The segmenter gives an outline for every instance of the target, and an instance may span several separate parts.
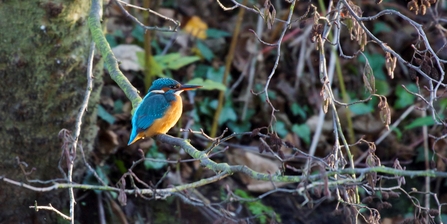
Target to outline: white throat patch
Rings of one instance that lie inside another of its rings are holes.
[[[162,90],[152,90],[151,93],[157,93],[161,94],[166,93]]]

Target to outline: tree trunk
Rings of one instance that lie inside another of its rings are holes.
[[[88,52],[92,40],[86,23],[91,1],[53,0],[29,0],[25,1],[3,0],[0,6],[0,153],[0,176],[30,184],[38,187],[47,186],[51,184],[31,183],[27,180],[39,180],[44,181],[64,177],[57,166],[61,157],[61,140],[57,135],[62,128],[73,130],[76,118],[85,93]],[[48,206],[50,203],[57,209],[68,215],[68,190],[41,193],[0,182],[0,223],[56,223],[59,218],[54,212],[43,210],[36,211],[28,207],[35,204]],[[99,95],[102,84],[102,63],[95,63],[94,72],[94,83],[88,110],[83,120],[80,140],[86,153],[92,149],[97,130],[95,109],[99,99]],[[79,181],[83,171],[82,164],[75,167],[74,182]],[[27,171],[35,170],[28,176],[21,170],[18,161],[28,164]],[[66,160],[62,159],[60,163],[66,173]],[[76,161],[83,160],[78,150]]]

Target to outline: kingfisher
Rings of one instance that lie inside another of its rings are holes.
[[[183,105],[182,104],[182,99],[180,95],[183,91],[192,90],[202,87],[198,85],[186,85],[169,78],[159,78],[153,82],[147,94],[142,101],[137,107],[132,118],[132,129],[128,145],[130,145],[141,139],[152,137],[159,134],[166,134],[177,122],[181,117]]]

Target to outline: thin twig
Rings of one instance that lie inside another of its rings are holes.
[[[50,203],[49,206],[38,206],[36,202],[36,205],[32,206],[30,206],[28,207],[36,210],[36,212],[40,209],[53,211],[54,212],[61,216],[63,218],[67,220],[72,220],[72,218],[64,214],[55,208],[54,208]]]
[[[132,20],[142,27],[147,30],[154,30],[162,32],[177,32],[180,25],[180,22],[178,21],[163,15],[148,8],[145,8],[130,4],[120,0],[113,0],[115,4],[117,4],[123,13]],[[166,20],[170,21],[176,25],[174,27],[162,28],[155,26],[146,26],[135,17],[130,14],[122,5],[122,4],[126,6],[149,12],[150,13],[155,15]]]

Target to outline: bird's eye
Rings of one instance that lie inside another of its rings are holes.
[[[172,84],[171,89],[177,89],[180,88],[176,85],[173,85]]]

